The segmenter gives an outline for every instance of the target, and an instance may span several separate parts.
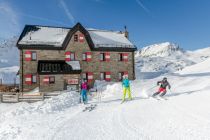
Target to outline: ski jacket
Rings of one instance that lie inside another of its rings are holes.
[[[86,82],[84,82],[83,84],[82,82],[81,89],[86,90],[88,89],[88,86]]]
[[[127,79],[123,79],[122,84],[123,86],[127,88],[130,87],[130,81]]]
[[[157,85],[161,84],[160,87],[164,89],[166,89],[167,85],[170,90],[171,87],[168,81],[165,81],[161,80],[163,81],[159,81],[158,80]]]

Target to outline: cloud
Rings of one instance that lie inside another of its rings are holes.
[[[141,1],[142,0],[136,0],[137,3],[145,12],[150,13],[149,9],[147,9]]]
[[[3,1],[1,1],[0,4],[0,20],[1,18],[0,27],[0,31],[1,29],[0,36],[2,38],[7,38],[17,34],[20,30],[19,18],[17,14],[17,11],[15,11],[11,4],[7,2]]]
[[[74,17],[68,8],[64,0],[59,0],[60,3],[65,13],[73,25],[74,23],[75,25],[75,18]]]
[[[40,20],[40,21],[44,21],[52,23],[60,24],[61,25],[67,26],[70,25],[63,22],[56,20],[43,17],[31,15],[30,14],[18,13],[18,15],[33,19]]]

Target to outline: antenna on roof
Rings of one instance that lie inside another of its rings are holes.
[[[127,26],[125,24],[124,29],[125,29],[124,34],[126,38],[129,38],[129,32],[127,30]]]
[[[124,28],[126,32],[127,30],[127,26],[125,24]]]

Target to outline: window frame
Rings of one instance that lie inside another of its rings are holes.
[[[70,52],[70,61],[75,61],[76,59],[76,57],[74,56],[76,56],[75,53],[76,52]],[[73,60],[72,58],[73,55]]]
[[[55,76],[49,76],[49,84],[55,84]],[[54,79],[52,82],[51,79]]]
[[[105,80],[106,76],[105,78],[106,73],[104,72],[100,72],[100,80]],[[102,75],[103,73],[103,77],[102,79]]]
[[[78,34],[74,34],[74,42],[79,42],[79,35]]]
[[[36,84],[37,82],[37,75],[36,74],[32,74],[32,79],[31,80],[32,84]],[[35,78],[34,79],[34,77],[35,77]],[[35,81],[34,82],[34,80],[35,80]]]
[[[37,52],[35,51],[31,51],[31,61],[36,61],[37,59]],[[34,55],[35,53],[35,58],[33,57]]]
[[[100,57],[99,55],[100,59],[100,61],[106,61],[105,57],[105,53],[100,53]],[[102,58],[102,59],[101,60],[101,58]]]
[[[83,54],[82,52],[82,61],[87,61],[87,55],[85,51]]]
[[[123,58],[123,53],[119,53],[118,56],[118,61],[121,61],[119,62],[124,61]]]

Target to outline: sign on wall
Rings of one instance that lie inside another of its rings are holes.
[[[67,84],[72,85],[74,85],[79,84],[79,80],[77,79],[68,79],[67,82]]]

